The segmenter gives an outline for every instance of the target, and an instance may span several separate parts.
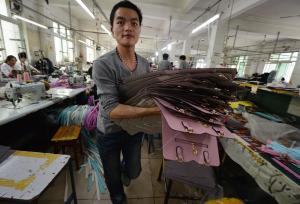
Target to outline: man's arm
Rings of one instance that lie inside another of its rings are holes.
[[[119,96],[117,88],[115,83],[116,83],[115,75],[109,68],[109,66],[113,66],[102,61],[95,60],[93,64],[93,77],[95,82],[97,86],[100,102],[103,109],[106,113],[108,117],[112,119],[133,118],[139,117],[156,114],[160,113],[158,107],[149,108],[145,108],[132,106],[119,103]]]
[[[2,64],[1,67],[1,71],[6,77],[10,77],[11,76],[11,72],[6,64]]]
[[[160,114],[160,111],[158,107],[145,108],[132,106],[123,104],[118,104],[110,113],[110,115],[109,115],[111,119],[119,119],[134,118],[152,115],[155,115]]]

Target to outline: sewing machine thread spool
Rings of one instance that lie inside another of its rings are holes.
[[[17,80],[18,82],[22,82],[22,74],[17,74]]]
[[[24,72],[23,75],[24,82],[25,81],[29,81],[30,79],[29,73],[28,72]]]

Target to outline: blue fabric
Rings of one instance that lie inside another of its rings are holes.
[[[274,141],[272,143],[268,144],[267,143],[267,147],[271,148],[275,151],[282,154],[286,154],[293,159],[298,160],[300,160],[300,147],[294,148],[288,148]]]
[[[124,131],[108,134],[104,134],[97,130],[96,134],[97,136],[97,143],[104,171],[104,175],[107,187],[109,191],[112,203],[115,204],[122,204],[127,203],[121,179],[121,171],[125,172],[130,179],[133,179],[138,177],[141,171],[141,145],[143,134],[139,133],[135,135],[130,135]],[[123,158],[122,165],[120,155],[122,151]]]

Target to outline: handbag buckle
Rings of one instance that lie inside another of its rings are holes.
[[[192,129],[185,125],[183,121],[181,121],[182,126],[184,127],[185,131],[191,134],[192,132],[193,134],[193,129]]]
[[[216,132],[218,136],[222,136],[223,137],[224,136],[224,132],[216,129],[212,126],[212,129]]]

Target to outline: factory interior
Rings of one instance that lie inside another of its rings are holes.
[[[293,0],[0,0],[0,204],[22,204],[26,203],[43,204],[271,204],[300,204],[300,0]]]

